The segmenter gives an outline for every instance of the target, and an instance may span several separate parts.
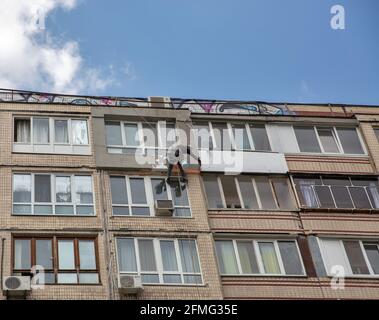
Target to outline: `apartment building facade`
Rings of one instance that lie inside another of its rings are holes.
[[[28,299],[379,299],[379,196],[378,174],[379,156],[379,108],[372,106],[276,104],[250,102],[204,101],[152,97],[148,99],[81,97],[4,90],[0,95],[0,198],[1,277],[30,277],[33,287],[18,298]],[[182,181],[176,167],[171,180],[167,181],[167,165],[165,158],[175,144],[189,146],[202,161],[201,167],[189,156],[183,161],[189,182]],[[124,293],[120,278],[139,278],[143,287],[135,293]],[[171,203],[170,215],[161,215],[158,201]],[[2,299],[11,298],[5,284],[2,280]]]

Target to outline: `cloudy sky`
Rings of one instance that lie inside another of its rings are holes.
[[[379,104],[379,0],[371,0],[201,0],[0,0],[0,87],[51,92],[140,97],[159,95],[188,98],[255,100],[278,102],[314,102]],[[345,8],[345,30],[333,30],[329,24],[332,17],[330,10],[337,3]]]

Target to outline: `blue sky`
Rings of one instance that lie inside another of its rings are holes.
[[[80,0],[70,11],[58,9],[49,14],[46,21],[46,29],[61,41],[77,41],[82,59],[87,67],[99,69],[105,76],[112,76],[112,81],[100,90],[83,87],[80,93],[140,97],[155,95],[188,98],[200,98],[300,102],[379,104],[379,0],[193,0],[189,1],[177,0]],[[345,7],[346,30],[333,30],[330,26],[330,7],[336,3]],[[39,90],[31,84],[27,89]]]

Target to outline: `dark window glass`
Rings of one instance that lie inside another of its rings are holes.
[[[315,131],[313,127],[305,127],[297,126],[295,127],[294,128],[296,137],[298,142],[299,148],[301,152],[311,152],[320,153],[321,151],[316,135]]]
[[[267,128],[263,125],[252,125],[250,128],[253,139],[254,147],[255,150],[260,151],[271,151],[271,149],[266,129]]]
[[[362,154],[364,153],[363,148],[359,139],[357,131],[355,128],[337,128],[338,135],[345,153],[350,154]]]
[[[222,208],[224,207],[221,196],[218,184],[218,180],[217,177],[208,176],[204,176],[203,178],[204,186],[207,198],[208,206],[210,208]]]
[[[278,244],[285,271],[286,275],[299,275],[303,274],[303,270],[301,262],[296,245],[296,243],[292,241],[279,241]]]
[[[233,134],[235,145],[236,150],[251,150],[251,148],[245,125],[233,124],[232,125]]]
[[[266,177],[254,177],[255,181],[262,207],[262,209],[270,210],[271,209],[276,209],[277,207],[273,195],[270,180]]]
[[[125,177],[120,177],[112,176],[111,178],[110,176],[111,185],[112,203],[115,204],[126,204],[128,203],[128,199],[126,186],[126,182]]]
[[[244,204],[244,208],[247,209],[257,209],[259,208],[255,192],[253,187],[252,178],[250,177],[244,176],[240,176],[239,178],[238,176],[238,181],[241,194]]]
[[[48,203],[51,202],[51,176],[49,175],[36,175],[34,176],[35,182],[35,190],[34,188],[35,196],[35,202],[44,202]]]
[[[214,137],[216,146],[215,147],[216,150],[231,150],[231,142],[228,128],[226,123],[212,123]]]
[[[375,274],[379,274],[379,255],[378,246],[377,244],[373,244],[365,243],[364,246],[364,248],[366,252],[368,258],[372,269],[374,273]]]
[[[235,178],[232,176],[228,176],[224,175],[226,176],[221,176],[221,182],[223,189],[225,199],[227,208],[241,208],[241,206],[238,194],[236,187]]]
[[[371,205],[366,191],[365,188],[361,187],[349,187],[349,189],[355,208],[371,208]]]
[[[253,244],[251,241],[238,241],[237,243],[238,253],[240,261],[242,272],[242,273],[249,274],[258,274],[259,272],[258,264],[257,264],[255,252]]]
[[[359,241],[343,241],[346,253],[348,257],[353,274],[369,274],[369,271],[365,261],[364,258],[360,245]]]
[[[317,128],[318,133],[324,152],[331,153],[339,153],[339,151],[336,140],[334,136],[334,133],[332,128]]]
[[[348,190],[348,188],[343,186],[332,186],[331,188],[336,204],[338,208],[353,208],[353,206]]]
[[[328,186],[314,186],[315,190],[321,207],[330,208],[335,208],[335,206],[330,189]]]
[[[107,145],[118,145],[118,146],[122,145],[121,125],[120,124],[119,122],[106,122],[106,131]]]

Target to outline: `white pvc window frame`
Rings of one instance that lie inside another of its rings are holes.
[[[61,117],[37,116],[21,116],[15,115],[13,118],[13,130],[15,134],[16,128],[15,124],[17,120],[30,120],[30,142],[18,142],[13,139],[13,143],[17,145],[40,146],[38,145],[55,146],[90,146],[90,132],[88,122],[88,118],[74,117]],[[34,119],[48,119],[49,129],[49,142],[47,143],[34,142]],[[73,144],[73,132],[72,121],[75,120],[79,121],[83,121],[86,123],[87,139],[87,144]],[[55,121],[57,120],[67,121],[68,139],[68,143],[55,142]]]
[[[350,186],[345,186],[347,190],[349,197],[350,200],[354,208],[350,208],[338,207],[332,189],[333,186],[338,186],[340,185],[336,185],[324,184],[323,178],[328,176],[318,176],[317,174],[316,178],[320,180],[322,184],[316,184],[308,185],[311,187],[315,200],[316,198],[317,205],[316,209],[317,208],[340,209],[345,209],[347,210],[352,209],[363,210],[367,209],[378,210],[379,208],[376,208],[373,204],[370,196],[367,189],[370,188],[367,186],[358,186],[354,185],[352,181],[352,177],[347,177],[350,182]],[[356,208],[354,202],[353,198],[350,191],[350,187],[353,188],[360,188],[364,189],[366,195],[368,200],[371,207],[372,208]],[[315,188],[317,186],[327,187],[329,189],[334,206],[329,208],[321,205],[321,202]],[[315,208],[315,207],[302,206],[299,201],[300,206],[304,208]],[[308,178],[304,176],[304,180],[311,179],[312,179],[312,177]],[[296,179],[300,179],[295,176],[292,178]],[[294,184],[297,185],[296,181]]]
[[[296,140],[299,149],[299,153],[304,154],[320,155],[321,154],[332,155],[336,155],[336,156],[340,155],[355,156],[367,156],[367,149],[359,129],[360,128],[351,126],[350,127],[342,126],[315,125],[312,125],[292,124],[291,127],[295,135]],[[301,152],[299,144],[297,137],[295,133],[295,126],[313,128],[320,150],[320,152]],[[364,153],[357,154],[353,154],[345,153],[344,149],[337,131],[338,128],[355,129],[361,146]],[[318,133],[318,129],[331,129],[332,131],[333,137],[336,144],[339,152],[332,153],[325,151]]]
[[[105,127],[109,123],[114,123],[120,125],[121,135],[121,139],[122,145],[117,145],[107,144],[107,148],[114,149],[120,149],[141,150],[144,154],[148,150],[167,150],[168,148],[166,141],[164,141],[163,132],[164,134],[165,130],[167,135],[167,130],[166,123],[169,124],[174,125],[175,135],[177,138],[176,126],[174,122],[159,121],[153,122],[146,122],[153,126],[154,126],[158,136],[156,140],[158,144],[157,146],[147,146],[144,140],[143,122],[133,121],[127,121],[109,120],[105,120]],[[132,124],[137,126],[137,131],[139,145],[128,145],[126,142],[125,124]]]
[[[34,173],[12,172],[12,215],[19,216],[58,216],[71,217],[75,216],[86,217],[92,217],[96,216],[96,202],[95,197],[93,176],[89,174],[56,173]],[[14,202],[13,196],[14,190],[14,182],[13,177],[16,175],[29,175],[31,178],[31,202]],[[79,176],[87,177],[91,177],[92,203],[82,204],[76,202],[76,184],[75,177],[81,177]],[[51,202],[35,202],[35,175],[44,175],[50,177],[50,190]],[[56,202],[56,177],[70,177],[71,197],[71,202]],[[34,214],[34,206],[52,206],[52,213],[48,214]],[[73,206],[73,214],[56,214],[56,208],[60,206]],[[13,206],[16,205],[31,206],[31,213],[14,213]],[[93,214],[77,214],[77,207],[93,207]]]
[[[238,273],[221,273],[220,271],[221,276],[280,276],[297,277],[301,277],[306,276],[305,269],[302,257],[297,241],[293,239],[271,239],[273,238],[249,239],[244,238],[238,239],[226,239],[219,238],[214,241],[228,241],[232,242],[233,246],[234,254],[236,261]],[[279,247],[278,242],[291,242],[295,243],[302,270],[302,274],[286,274],[282,257],[280,251]],[[259,271],[259,273],[245,273],[242,271],[242,267],[237,244],[239,242],[248,242],[253,243],[254,253]],[[264,264],[259,247],[259,243],[273,243],[275,252],[278,263],[280,269],[280,273],[266,273],[264,268]]]
[[[338,244],[342,254],[344,258],[344,264],[349,267],[345,271],[345,276],[352,278],[379,278],[379,274],[375,274],[365,251],[364,246],[365,243],[372,244],[376,244],[379,250],[379,239],[373,240],[368,239],[366,240],[351,238],[342,238],[344,239],[328,238],[324,237],[320,238],[318,236],[317,241],[319,246],[322,259],[326,272],[329,277],[335,277],[336,275],[331,274],[329,269],[330,265],[330,262],[327,257],[326,250],[325,246],[323,241],[326,240],[330,241],[334,241]],[[360,246],[360,247],[364,260],[369,271],[369,274],[355,274],[353,273],[343,241],[358,241]]]
[[[128,199],[128,204],[117,204],[112,202],[112,215],[118,217],[139,217],[143,218],[155,216],[155,203],[152,183],[151,180],[155,179],[164,180],[167,178],[160,176],[149,176],[127,175],[118,175],[114,174],[109,176],[109,180],[113,177],[121,177],[125,178],[126,191]],[[170,185],[165,181],[167,196],[168,200],[173,201],[174,209],[174,213],[173,217],[178,218],[192,218],[192,211],[189,197],[188,188],[185,189],[187,194],[188,204],[187,206],[178,206],[174,204],[174,199]],[[143,180],[144,184],[146,199],[146,204],[136,204],[132,203],[130,180],[134,178]],[[132,207],[148,207],[150,214],[148,215],[132,215]],[[129,215],[118,215],[113,214],[113,207],[129,207]],[[175,209],[188,209],[191,215],[185,216],[177,216],[175,213]]]
[[[143,282],[144,285],[154,285],[177,286],[203,286],[204,282],[198,247],[197,240],[192,238],[160,238],[138,237],[118,236],[116,239],[116,249],[118,254],[116,256],[117,264],[117,268],[119,275],[139,275],[137,276],[146,275],[158,275],[159,282],[154,283]],[[135,259],[137,271],[135,272],[120,271],[119,254],[118,239],[128,239],[133,240],[134,244]],[[195,245],[196,253],[198,259],[197,263],[199,267],[199,272],[184,272],[181,259],[181,254],[179,244],[179,240],[189,241],[193,241]],[[142,271],[141,269],[138,240],[148,240],[153,242],[154,253],[156,269],[155,271]],[[162,259],[160,241],[174,241],[174,246],[178,269],[178,271],[164,271]],[[163,279],[164,275],[180,275],[181,279],[181,283],[165,283]],[[184,283],[184,276],[200,276],[202,282],[196,283]]]
[[[251,208],[245,209],[245,206],[242,194],[238,180],[239,176],[235,176],[234,179],[235,184],[240,203],[241,208],[228,208],[227,206],[225,194],[222,185],[221,178],[219,175],[214,178],[216,178],[222,203],[224,208],[207,208],[210,210],[255,210],[268,211],[272,210],[283,211],[296,211],[296,204],[295,200],[290,183],[287,177],[273,176],[272,177],[264,176],[264,177],[268,178],[268,181],[274,202],[276,207],[271,209],[265,208],[263,207],[258,188],[255,180],[255,176],[248,176],[251,180],[252,185],[256,198],[258,205],[258,209]],[[276,178],[286,178],[288,189],[289,195],[293,204],[293,209],[288,209],[280,208],[278,199],[276,195],[272,179]],[[207,193],[205,191],[205,197],[207,197]]]
[[[208,126],[209,135],[212,142],[212,148],[199,148],[198,144],[196,149],[203,150],[212,150],[227,151],[231,150],[224,150],[222,146],[218,146],[216,142],[215,135],[213,127],[213,124],[219,123],[222,124],[226,124],[227,128],[227,134],[229,139],[231,143],[232,151],[242,151],[246,152],[257,151],[261,151],[261,150],[256,150],[253,136],[251,130],[251,126],[255,124],[251,123],[226,122],[205,121],[207,122],[198,121],[200,122],[195,122],[195,125],[204,125]],[[233,131],[233,125],[244,126],[247,135],[250,148],[246,149],[237,148],[237,146]],[[259,124],[264,126],[271,150],[262,150],[264,152],[272,152],[272,143],[265,124]],[[198,130],[194,128],[195,133],[196,141],[200,138],[196,132]]]

